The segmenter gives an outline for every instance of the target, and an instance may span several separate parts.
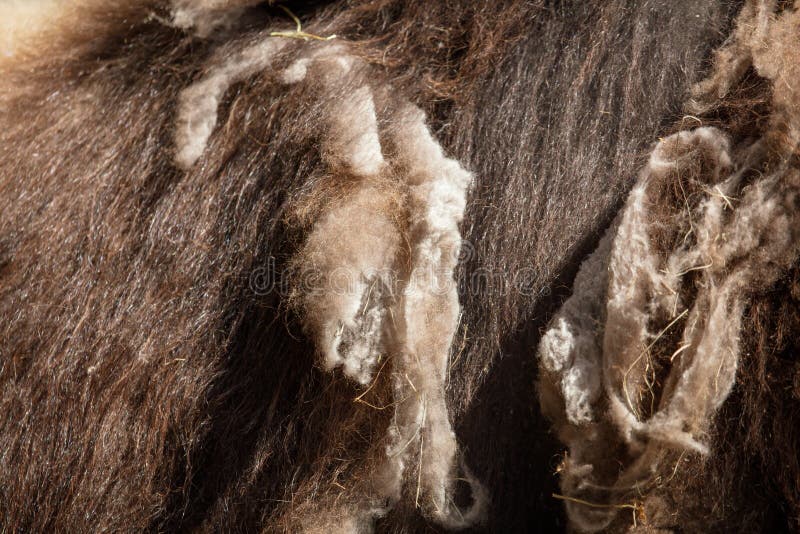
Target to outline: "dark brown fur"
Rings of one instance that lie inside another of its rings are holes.
[[[285,292],[254,293],[251,276],[261,267],[282,273],[305,236],[295,217],[321,183],[318,143],[319,110],[304,89],[279,87],[266,73],[235,85],[225,97],[217,127],[201,160],[187,173],[173,166],[177,94],[204,73],[212,50],[223,44],[237,51],[287,20],[283,12],[265,5],[251,9],[241,23],[204,41],[146,17],[151,10],[166,17],[165,7],[156,3],[116,15],[97,7],[60,47],[23,63],[3,66],[0,102],[0,523],[9,530],[296,530],[304,517],[362,476],[391,414],[352,400],[363,391],[337,374],[326,374],[315,366],[315,349],[285,305]],[[291,4],[309,32],[338,35],[369,63],[367,76],[391,86],[426,109],[438,140],[477,176],[462,231],[467,242],[460,277],[464,315],[454,351],[448,391],[452,418],[469,466],[488,487],[492,503],[486,530],[564,529],[553,473],[560,453],[536,407],[534,350],[540,329],[565,294],[580,260],[589,252],[628,189],[649,144],[679,120],[688,87],[702,76],[711,47],[720,43],[738,6],[716,1],[492,2],[451,1],[410,3],[387,1]],[[716,459],[696,482],[694,495],[706,495],[709,484],[720,485],[712,500],[735,505],[716,509],[715,525],[798,525],[797,464],[787,468],[767,444],[779,439],[784,451],[797,451],[796,320],[789,302],[776,297],[788,290],[798,304],[794,278],[752,304],[749,313],[756,326],[737,390],[719,418]],[[426,528],[410,497],[378,527],[387,531],[414,531]],[[378,407],[389,400],[388,383],[380,377],[367,400]],[[741,412],[755,419],[745,434],[730,421]],[[705,520],[685,507],[675,526]]]

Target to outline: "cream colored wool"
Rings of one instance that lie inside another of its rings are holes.
[[[745,189],[732,216],[723,209],[725,199],[738,191],[741,173],[730,174],[698,209],[697,244],[676,249],[663,266],[649,247],[649,234],[654,223],[646,214],[651,203],[646,188],[659,169],[669,169],[680,180],[680,158],[691,156],[692,148],[712,141],[709,153],[716,155],[717,169],[731,168],[722,132],[707,129],[680,133],[661,141],[627,203],[618,226],[612,228],[595,254],[585,263],[576,280],[575,291],[541,341],[539,348],[543,374],[542,401],[544,411],[555,420],[571,452],[562,476],[562,486],[567,494],[596,488],[592,465],[583,459],[608,446],[606,425],[618,433],[635,459],[614,484],[620,491],[643,482],[658,466],[668,448],[708,453],[700,438],[714,412],[727,397],[734,382],[743,307],[748,293],[775,281],[791,265],[785,258],[796,258],[800,252],[800,216],[795,208],[798,192],[784,186],[779,175],[770,176]],[[683,327],[683,336],[674,356],[674,362],[655,412],[645,418],[647,404],[657,401],[648,397],[649,349],[661,333],[649,325],[661,314]],[[573,523],[585,531],[601,530],[614,515],[569,502],[566,507]],[[703,278],[693,304],[681,302],[678,293],[683,276],[694,270]],[[662,156],[663,147],[685,142],[680,157],[669,161]],[[604,414],[597,386],[601,374],[608,411]],[[603,266],[608,265],[607,294],[597,289],[603,285]],[[610,234],[615,238],[609,254],[607,247]]]
[[[315,224],[299,257],[300,269],[319,273],[319,287],[309,289],[302,294],[305,321],[323,353],[325,367],[329,370],[342,365],[346,375],[364,385],[372,380],[374,367],[386,353],[383,339],[387,315],[388,291],[392,286],[401,238],[396,223],[389,216],[391,202],[390,187],[382,191],[374,185],[387,181],[387,168],[381,150],[374,103],[371,88],[363,86],[333,101],[327,111],[326,133],[321,142],[321,152],[333,175],[358,179],[359,187],[344,200],[330,209]],[[329,44],[294,62],[286,71],[295,72],[302,63],[302,75],[280,76],[284,82],[298,83],[305,80],[308,69],[314,69],[312,81],[320,83],[326,93],[341,91],[355,60],[344,53],[341,45]]]
[[[595,329],[596,322],[603,319],[605,315],[602,304],[607,284],[607,263],[612,241],[613,232],[609,231],[600,242],[595,253],[583,263],[575,279],[573,295],[565,302],[550,328],[540,339],[540,353],[542,372],[552,377],[551,381],[559,385],[565,404],[564,409],[570,423],[577,425],[593,422],[597,416],[593,408],[601,393],[601,357]],[[552,418],[560,408],[545,406],[546,398],[542,398],[543,412]]]
[[[385,458],[359,487],[360,499],[343,504],[320,502],[320,509],[328,509],[336,524],[315,516],[301,519],[307,531],[371,531],[374,520],[385,515],[402,497],[404,486],[410,485],[416,504],[430,517],[448,528],[462,528],[480,520],[488,504],[485,492],[466,467],[458,466],[458,446],[449,421],[444,389],[447,365],[460,310],[453,273],[461,243],[459,228],[472,175],[448,157],[428,131],[422,111],[405,102],[385,120],[392,127],[381,133],[374,96],[393,101],[389,87],[371,88],[368,84],[352,87],[367,65],[349,53],[343,44],[333,42],[302,45],[289,66],[275,73],[276,81],[285,85],[305,84],[323,96],[336,95],[323,100],[319,145],[326,172],[349,185],[344,194],[325,202],[294,262],[299,273],[313,273],[314,285],[295,287],[293,299],[301,304],[303,322],[315,341],[328,371],[340,367],[346,375],[364,386],[374,380],[376,365],[390,357],[394,400],[394,416],[386,437]],[[270,38],[217,65],[206,77],[182,93],[177,133],[177,163],[185,169],[193,165],[203,153],[216,124],[219,101],[230,84],[269,67],[286,39]],[[473,504],[466,512],[453,505],[452,486],[460,472],[472,487]],[[398,177],[404,212],[397,212]],[[392,159],[385,159],[382,140],[389,143]],[[409,228],[400,227],[398,220],[408,217]]]
[[[576,277],[572,296],[567,300],[540,341],[540,403],[569,450],[560,478],[563,494],[583,501],[564,502],[571,524],[580,531],[593,532],[607,528],[620,508],[589,506],[584,502],[618,504],[621,495],[644,496],[670,450],[708,454],[708,446],[702,441],[715,412],[728,396],[735,380],[743,315],[750,294],[771,286],[800,256],[800,171],[790,165],[798,149],[800,118],[795,115],[800,68],[772,58],[792,57],[787,42],[800,45],[799,12],[788,10],[776,17],[774,2],[748,2],[741,12],[733,38],[717,52],[714,73],[695,87],[689,107],[699,113],[710,108],[738,83],[749,66],[773,83],[773,113],[765,136],[733,150],[727,135],[719,129],[703,127],[670,135],[657,144],[619,216]],[[669,337],[671,355],[663,370],[661,392],[654,391],[656,371],[652,350],[657,344],[662,352]],[[685,204],[676,206],[660,197],[662,191],[682,191]],[[620,470],[614,451],[625,446],[630,459]],[[678,237],[658,241],[665,230]]]
[[[181,92],[176,133],[176,152],[175,161],[180,168],[188,169],[200,158],[217,123],[217,112],[220,100],[231,85],[267,68],[274,59],[275,55],[287,44],[283,39],[267,39],[241,51],[231,57],[224,51],[218,55],[217,66],[211,69],[206,77]]]
[[[647,430],[640,422],[641,417],[637,392],[645,388],[646,372],[643,364],[647,361],[642,349],[651,343],[656,333],[649,330],[649,323],[654,313],[654,306],[677,309],[680,303],[670,302],[669,296],[677,294],[679,277],[675,271],[661,271],[657,255],[650,250],[650,226],[659,222],[650,220],[647,188],[652,179],[664,180],[661,175],[681,175],[681,165],[691,163],[683,159],[698,147],[708,151],[716,175],[730,168],[731,163],[727,150],[727,141],[720,131],[709,128],[699,128],[691,132],[681,132],[659,143],[654,151],[639,183],[631,193],[620,223],[614,243],[614,251],[609,261],[609,279],[603,352],[614,357],[605,359],[603,376],[611,405],[611,414],[626,441],[631,442],[637,434]],[[679,259],[689,255],[690,262],[702,259],[693,251],[678,251]],[[684,265],[685,261],[679,261],[678,272],[693,268],[701,264]],[[693,448],[703,449],[698,445]]]
[[[237,19],[245,8],[254,5],[259,4],[262,0],[173,0],[172,22],[177,27],[188,31],[192,31],[200,38],[208,37],[215,29],[229,25]]]
[[[473,177],[455,161],[447,158],[428,130],[422,111],[410,105],[397,124],[392,140],[398,152],[397,163],[403,170],[410,190],[412,268],[409,280],[399,304],[402,322],[397,331],[402,351],[394,374],[395,394],[401,403],[395,411],[392,442],[387,451],[390,459],[402,470],[404,455],[420,447],[418,491],[429,500],[432,515],[443,525],[453,528],[464,527],[478,520],[484,512],[486,497],[478,482],[467,471],[465,475],[472,488],[474,501],[470,511],[463,513],[453,508],[450,495],[457,450],[457,444],[449,420],[444,394],[445,379],[451,344],[458,322],[460,309],[453,273],[461,243],[458,225],[462,221],[467,191]]]

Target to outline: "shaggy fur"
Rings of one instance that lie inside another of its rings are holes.
[[[592,249],[626,194],[650,144],[682,116],[680,108],[740,6],[720,0],[680,3],[656,0],[496,2],[288,2],[310,37],[303,38],[285,12],[267,2],[69,0],[17,36],[0,62],[0,519],[8,530],[120,530],[410,531],[468,526],[492,531],[564,527],[552,473],[561,447],[549,438],[534,401],[535,360],[529,354],[547,317],[564,298],[580,259]],[[705,310],[720,309],[716,320],[750,315],[759,327],[740,341],[740,378],[755,377],[752,389],[734,387],[719,416],[731,405],[786,415],[754,422],[783,438],[787,448],[772,453],[756,430],[744,437],[711,419],[722,393],[709,401],[688,436],[735,467],[729,474],[708,463],[696,478],[681,469],[658,499],[673,525],[753,525],[769,516],[779,525],[798,502],[790,473],[780,473],[796,440],[791,389],[772,376],[795,351],[790,303],[768,297],[776,287],[794,296],[786,264],[764,255],[773,278],[752,285],[755,275],[693,270],[728,288],[714,297],[696,289],[701,279],[681,280],[681,303],[703,315],[696,337],[709,329]],[[782,20],[750,40],[742,25],[717,56],[718,65],[751,49],[743,82],[729,74],[695,95],[706,129],[685,135],[712,139],[685,163],[710,182],[728,152],[732,165],[761,170],[765,179],[744,173],[728,194],[754,206],[780,198],[764,225],[786,211],[791,182],[766,179],[785,155],[747,151],[755,160],[744,165],[742,143],[772,147],[791,124],[793,95],[769,81],[795,64],[777,70],[752,43],[767,36],[788,59],[791,31]],[[609,389],[623,402],[620,418],[645,450],[656,432],[642,424],[640,386],[648,373],[598,382],[597,375],[580,371],[569,379],[571,425],[596,416],[596,401]],[[676,249],[669,236],[682,230],[682,214],[663,201],[673,222],[663,228],[642,227],[658,257]],[[614,423],[607,425],[613,458],[633,463]],[[664,139],[662,160],[691,152],[680,134]],[[701,370],[688,382],[676,377],[662,398],[705,384]],[[748,236],[720,196],[720,225]],[[738,472],[775,489],[771,499],[760,498],[757,484],[736,486]],[[666,187],[675,174],[656,167],[641,180]],[[591,280],[590,305],[602,310],[605,281]],[[692,199],[693,214],[719,198],[702,189]],[[759,256],[743,241],[740,249],[714,251],[726,258]],[[604,347],[581,357],[586,368],[603,361]],[[560,421],[561,383],[553,382],[556,421]],[[707,483],[720,484],[719,502],[703,490]],[[759,467],[742,460],[747,450],[760,453]],[[743,309],[728,300],[744,285]],[[609,237],[607,255],[626,258]],[[670,422],[686,422],[685,410],[675,408]],[[714,506],[732,494],[737,506]],[[695,349],[685,363],[704,362]]]
[[[800,41],[798,13],[791,8],[779,14],[772,2],[750,2],[743,7],[730,41],[717,52],[712,76],[696,86],[689,106],[695,123],[713,122],[718,126],[679,131],[657,143],[617,222],[578,275],[573,293],[540,343],[542,404],[569,448],[561,476],[570,521],[583,532],[606,529],[620,508],[634,508],[652,527],[661,523],[687,525],[679,509],[664,503],[663,493],[672,497],[686,490],[670,482],[685,466],[684,457],[708,456],[712,451],[706,442],[716,411],[730,395],[744,346],[752,346],[752,336],[762,336],[773,327],[757,323],[756,329],[743,329],[747,310],[791,275],[800,261],[800,171],[797,167],[798,136],[797,49]],[[715,117],[719,109],[735,105],[736,93],[754,82],[745,75],[751,65],[766,118]],[[797,440],[782,432],[773,454],[785,458],[786,467],[796,466]],[[787,503],[797,503],[799,473],[796,468],[788,475],[796,481],[781,488]],[[762,319],[772,324],[793,323],[798,311]],[[789,513],[791,525],[800,512],[794,507]],[[794,410],[789,409],[784,416],[793,421]]]

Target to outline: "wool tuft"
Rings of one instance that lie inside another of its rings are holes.
[[[456,439],[449,421],[444,389],[447,365],[460,310],[453,273],[461,243],[459,228],[472,175],[444,153],[427,128],[423,111],[408,103],[389,117],[390,129],[380,133],[373,89],[366,80],[365,65],[338,43],[315,44],[301,48],[289,66],[276,72],[276,81],[288,86],[300,85],[320,99],[320,152],[329,174],[325,181],[340,192],[323,201],[315,213],[298,216],[311,221],[311,230],[293,262],[296,279],[291,300],[298,305],[307,329],[316,341],[326,370],[342,367],[343,373],[365,387],[375,379],[375,368],[389,358],[395,414],[387,434],[384,461],[376,465],[364,503],[349,517],[353,524],[370,525],[400,500],[405,483],[414,486],[415,504],[443,526],[460,529],[481,520],[486,508],[486,495],[479,482],[458,461]],[[270,38],[219,64],[204,79],[183,91],[176,140],[178,147],[176,161],[182,168],[190,168],[203,152],[215,128],[218,103],[230,85],[272,65],[285,40]],[[472,488],[473,504],[464,512],[453,505],[452,486],[460,471]],[[385,137],[392,156],[387,162],[380,137]],[[390,88],[380,88],[381,99],[392,98]]]
[[[230,58],[227,51],[218,54],[219,62],[204,78],[182,91],[180,98],[176,136],[176,164],[183,169],[189,169],[200,158],[217,123],[217,114],[220,101],[230,86],[268,67],[276,55],[286,44],[285,40],[275,39],[267,39],[234,54]]]
[[[172,22],[174,26],[186,31],[191,31],[199,38],[209,37],[215,30],[229,26],[241,15],[245,8],[261,3],[261,0],[172,0]]]
[[[589,533],[609,528],[626,496],[649,494],[672,451],[709,455],[707,435],[716,413],[731,393],[740,361],[744,314],[750,299],[785,277],[800,256],[800,173],[797,164],[799,114],[787,111],[790,100],[797,109],[793,86],[800,81],[800,70],[782,62],[798,54],[790,50],[786,31],[799,22],[796,10],[777,14],[772,2],[747,2],[741,13],[732,39],[717,52],[715,68],[708,79],[697,85],[688,107],[696,113],[712,110],[741,82],[746,69],[752,65],[758,74],[773,83],[772,114],[769,125],[760,138],[746,138],[735,143],[723,129],[705,126],[672,134],[657,143],[624,207],[595,252],[582,265],[571,294],[540,341],[540,402],[569,450],[561,478],[568,516],[576,528]],[[614,468],[609,461],[621,447],[626,451],[622,469]]]

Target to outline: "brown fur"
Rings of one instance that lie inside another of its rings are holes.
[[[577,277],[575,293],[558,316],[542,345],[543,367],[540,390],[543,407],[569,449],[561,479],[573,523],[583,529],[660,531],[666,529],[743,531],[797,530],[800,477],[797,460],[797,400],[793,392],[795,348],[787,333],[797,329],[796,285],[800,220],[797,216],[800,197],[798,96],[796,92],[798,29],[797,10],[769,2],[748,2],[742,9],[731,37],[715,54],[715,65],[709,77],[695,87],[685,116],[674,128],[677,133],[660,141],[617,223],[610,229],[614,247],[600,246],[585,267],[590,276]],[[592,358],[601,351],[604,394],[591,400],[591,416],[580,419],[569,412],[571,390],[562,385],[558,358],[567,353],[564,347],[570,347],[570,356]],[[649,333],[640,345],[635,337],[642,309]],[[609,280],[598,293],[590,283],[606,269]],[[708,352],[695,334],[698,330],[715,345]],[[741,277],[748,281],[727,297],[725,291]],[[726,380],[732,370],[738,374],[730,397]],[[681,268],[682,253],[693,259]],[[672,279],[677,267],[686,271]],[[604,341],[595,349],[595,336]],[[635,345],[626,357],[631,338]]]
[[[486,530],[564,527],[552,472],[560,452],[535,406],[533,354],[540,327],[566,293],[579,261],[593,246],[627,191],[650,143],[680,119],[688,87],[700,78],[712,46],[722,41],[738,5],[715,1],[493,2],[291,2],[308,33],[334,35],[367,64],[356,80],[330,93],[276,83],[272,70],[236,82],[224,96],[215,129],[199,161],[186,172],[174,166],[174,135],[180,93],[224,58],[293,25],[282,11],[262,2],[205,37],[172,26],[168,3],[86,1],[71,3],[20,53],[0,65],[0,519],[8,530],[287,530],[330,527],[329,511],[359,504],[391,417],[392,394],[386,368],[367,389],[318,368],[317,348],[286,300],[291,290],[253,291],[253,273],[287,271],[319,214],[348,194],[348,187],[332,182],[319,152],[325,104],[364,82],[410,100],[426,110],[435,137],[476,176],[461,233],[466,240],[459,273],[463,314],[449,365],[448,402],[467,465],[488,489],[492,503]],[[742,507],[719,509],[719,525],[795,513],[797,500],[789,477],[775,472],[783,463],[758,440],[755,429],[770,427],[791,446],[792,374],[772,375],[781,367],[768,347],[773,335],[796,328],[787,308],[766,293],[749,308],[761,331],[727,410],[740,405],[754,415],[762,405],[787,417],[758,420],[744,444],[730,426],[720,425],[717,449],[756,481],[770,480],[774,498],[759,499],[757,486],[736,486],[732,476],[724,479]],[[410,532],[429,527],[415,505],[415,485],[406,484],[404,499],[377,528]],[[715,108],[713,121],[733,112],[749,125],[769,99],[762,90],[735,90],[742,104]],[[290,40],[276,59],[276,71],[311,43]],[[791,360],[793,336],[775,337],[780,359]],[[741,459],[746,450],[762,450],[757,468]],[[705,519],[685,507],[677,525]],[[387,99],[378,116],[391,117],[398,99]],[[726,472],[709,464],[709,480],[722,480]],[[466,489],[457,499],[463,507],[472,499]],[[760,379],[748,390],[750,368]],[[390,199],[388,211],[404,210]]]

